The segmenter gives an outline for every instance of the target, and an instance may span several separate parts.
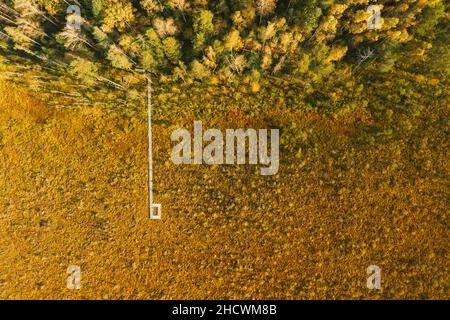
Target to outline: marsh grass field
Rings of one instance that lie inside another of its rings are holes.
[[[449,299],[448,256],[449,147],[448,132],[448,105],[441,99],[414,115],[393,111],[379,111],[360,107],[332,116],[310,109],[288,110],[276,104],[255,116],[245,112],[247,98],[238,97],[218,115],[210,115],[205,125],[218,128],[277,127],[281,129],[280,168],[278,176],[260,177],[258,166],[176,166],[170,159],[172,144],[170,135],[174,128],[191,126],[196,117],[195,110],[175,119],[165,117],[156,103],[154,128],[155,200],[163,205],[163,218],[159,221],[148,219],[147,184],[147,129],[144,107],[138,115],[127,117],[98,107],[71,109],[49,107],[39,96],[2,81],[0,88],[0,299],[374,299]],[[379,265],[382,269],[382,290],[369,290],[366,286],[368,265]],[[82,272],[82,289],[69,291],[66,287],[68,265],[79,265]]]

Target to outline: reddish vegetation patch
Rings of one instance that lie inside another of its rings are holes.
[[[275,109],[263,117],[250,121],[235,109],[226,120],[215,121],[214,127],[281,126],[283,133],[280,173],[272,177],[260,177],[257,166],[175,166],[170,160],[172,126],[154,126],[156,201],[163,206],[163,220],[151,222],[147,217],[147,157],[146,122],[136,120],[125,120],[96,109],[51,112],[19,91],[14,91],[16,96],[0,101],[0,291],[0,298],[115,298],[132,299],[273,298],[277,299],[334,298],[448,298],[447,252],[448,240],[448,167],[448,142],[444,125],[438,120],[407,135],[382,141],[364,140],[365,128],[376,123],[366,111],[358,110],[333,120],[314,112],[289,113]],[[371,291],[366,288],[367,267],[374,264],[382,268],[382,291]],[[66,270],[69,265],[80,265],[82,273],[82,290],[66,290]],[[192,125],[192,119],[180,119],[180,123]]]

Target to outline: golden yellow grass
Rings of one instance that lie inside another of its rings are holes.
[[[139,120],[125,120],[97,109],[71,110],[52,110],[25,92],[9,85],[0,84],[0,299],[108,299],[216,299],[397,298],[448,298],[447,248],[448,244],[448,142],[440,127],[426,128],[407,137],[384,142],[359,143],[360,127],[374,122],[369,113],[359,110],[333,121],[312,111],[292,113],[276,109],[265,116],[284,124],[294,123],[309,136],[315,136],[314,143],[290,156],[283,156],[279,175],[262,178],[254,166],[175,166],[170,160],[172,126],[158,125],[154,126],[156,199],[163,207],[163,220],[151,222],[147,217],[147,166],[146,122]],[[366,289],[366,268],[373,264],[382,267],[382,291]],[[82,290],[67,290],[65,282],[68,265],[80,265],[82,273]],[[221,126],[264,125],[263,120],[243,116],[235,109]],[[191,119],[180,119],[180,123],[191,123]]]

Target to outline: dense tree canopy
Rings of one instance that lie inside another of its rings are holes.
[[[43,76],[51,75],[68,80],[70,76],[90,85],[100,81],[117,88],[133,86],[133,81],[123,84],[123,79],[139,70],[151,72],[164,81],[228,83],[247,77],[254,91],[258,91],[258,81],[272,77],[283,78],[316,84],[329,78],[341,79],[361,68],[372,67],[381,72],[390,72],[394,66],[409,68],[429,58],[427,54],[437,41],[445,42],[449,39],[444,35],[448,19],[446,3],[441,0],[426,1],[422,0],[395,1],[343,0],[339,1],[301,0],[282,1],[270,0],[221,0],[217,1],[191,0],[2,0],[0,4],[0,32],[1,54],[8,65],[3,70],[22,73],[31,69],[35,74],[41,72]],[[371,15],[367,7],[376,4],[381,10],[381,29],[369,29],[367,22]],[[71,28],[67,23],[75,18],[66,12],[69,4],[81,7],[80,29]],[[446,67],[442,66],[438,72],[445,73]]]

